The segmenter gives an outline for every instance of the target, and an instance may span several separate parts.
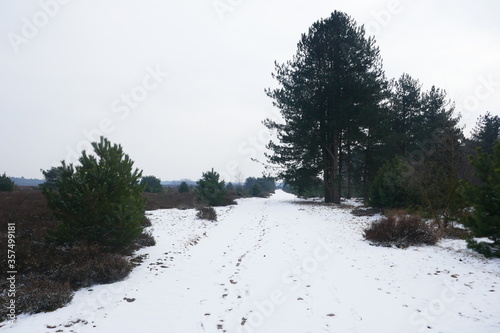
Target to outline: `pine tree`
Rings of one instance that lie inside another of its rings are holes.
[[[369,204],[375,207],[394,208],[408,207],[418,203],[417,197],[409,185],[409,180],[407,175],[410,171],[409,166],[404,162],[400,158],[396,157],[383,165],[378,172],[371,186],[370,191]]]
[[[43,191],[54,214],[62,223],[56,230],[51,233],[51,237],[58,243],[71,244],[78,242],[94,243],[119,248],[124,248],[131,244],[141,232],[141,223],[144,219],[145,207],[141,194],[145,187],[138,184],[143,172],[133,168],[133,161],[124,152],[120,145],[112,144],[102,136],[100,142],[93,142],[94,155],[89,155],[84,151],[79,160],[80,165],[75,166],[62,162],[61,173],[57,180],[57,191],[50,187],[43,187]]]
[[[41,170],[42,174],[43,174],[46,182],[40,185],[42,187],[56,187],[57,179],[59,178],[62,171],[60,167],[52,167],[51,169],[47,170]]]
[[[491,115],[488,111],[485,115],[480,117],[477,122],[475,127],[472,132],[472,140],[476,147],[481,147],[484,152],[491,154],[493,151],[493,147],[498,140],[500,140],[500,117]]]
[[[422,138],[419,134],[419,130],[423,123],[423,111],[421,95],[421,84],[418,80],[413,78],[408,74],[404,73],[397,81],[393,81],[392,85],[390,102],[391,134],[389,140],[395,147],[394,151],[400,156],[404,156],[416,148],[417,141]]]
[[[195,191],[197,198],[206,204],[210,206],[223,206],[225,203],[226,194],[225,181],[219,181],[220,175],[212,169],[211,171],[202,174],[202,178],[197,183],[197,187]]]
[[[455,215],[460,209],[461,202],[458,190],[459,184],[458,169],[463,156],[460,151],[464,139],[462,131],[458,126],[459,118],[454,117],[454,105],[446,98],[446,92],[433,86],[429,91],[422,93],[422,104],[421,121],[415,128],[416,147],[406,157],[414,170],[410,178],[412,186],[419,194],[423,208],[429,213],[433,214],[434,218],[443,228],[447,227],[448,220],[454,219]]]
[[[422,123],[418,127],[422,128],[420,137],[425,139],[434,138],[440,134],[450,130],[454,131],[459,137],[462,133],[458,127],[459,119],[460,118],[454,117],[455,105],[447,97],[446,91],[445,91],[434,86],[432,86],[430,90],[422,94]]]
[[[184,181],[182,182],[181,183],[179,187],[178,190],[179,193],[186,193],[190,191],[188,184]]]
[[[141,185],[144,184],[145,188],[144,192],[155,193],[160,193],[163,191],[163,187],[160,179],[154,176],[146,176],[141,179]]]
[[[273,164],[279,165],[284,169],[278,176],[290,184],[302,182],[299,178],[305,174],[310,180],[322,175],[326,202],[340,203],[343,163],[347,150],[356,145],[361,133],[369,132],[371,124],[367,120],[367,114],[380,112],[379,105],[383,98],[385,81],[379,51],[373,38],[367,38],[363,27],[357,26],[354,20],[344,13],[336,11],[329,17],[314,23],[307,34],[303,34],[297,48],[297,53],[292,60],[280,65],[276,63],[276,69],[273,76],[282,87],[266,91],[267,95],[274,100],[274,105],[280,109],[284,122],[276,122],[268,119],[263,122],[268,128],[277,131],[280,143],[269,142],[268,148],[274,152],[266,157]]]
[[[481,182],[478,186],[470,183],[463,184],[462,194],[467,201],[473,208],[471,215],[462,220],[463,224],[471,229],[477,237],[487,237],[493,241],[495,246],[500,248],[500,141],[493,148],[493,154],[488,154],[478,147],[478,156],[472,159],[472,163],[475,168],[476,175]]]
[[[0,191],[13,191],[15,187],[15,183],[4,173],[3,175],[0,175]]]

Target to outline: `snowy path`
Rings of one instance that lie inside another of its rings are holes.
[[[279,190],[271,199],[240,199],[238,206],[218,208],[219,223],[196,220],[194,210],[162,210],[149,213],[158,245],[140,251],[145,257],[144,263],[136,268],[127,280],[112,285],[98,286],[79,291],[70,305],[52,313],[20,317],[15,327],[0,327],[0,332],[101,332],[105,333],[146,332],[360,332],[483,332],[500,332],[500,260],[484,260],[465,249],[464,241],[445,241],[434,247],[410,248],[404,250],[369,246],[362,238],[362,231],[373,218],[351,216],[349,208],[338,208],[301,201]]]

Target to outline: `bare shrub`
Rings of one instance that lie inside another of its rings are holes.
[[[88,287],[97,284],[106,284],[122,280],[127,277],[132,269],[131,263],[121,255],[116,253],[110,253],[104,252],[100,246],[96,245],[80,245],[72,248],[70,252],[71,258],[71,263],[63,267],[58,277],[64,281],[69,281],[72,288],[76,289],[84,287]]]
[[[198,208],[197,211],[198,211],[196,216],[200,219],[203,219],[211,221],[217,221],[217,214],[213,207],[204,207],[202,208]]]
[[[419,216],[411,215],[391,215],[381,220],[373,223],[369,228],[364,231],[364,235],[365,239],[373,242],[379,245],[384,245],[388,246],[395,245],[398,247],[405,247],[413,245],[420,245],[424,244],[431,245],[436,244],[438,237],[434,229],[423,221]]]

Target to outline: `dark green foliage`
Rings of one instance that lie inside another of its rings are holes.
[[[220,175],[212,169],[211,171],[202,174],[202,178],[197,182],[197,186],[195,191],[197,198],[206,204],[210,206],[224,206],[227,192],[225,186],[225,181],[219,181]]]
[[[15,183],[8,177],[7,177],[5,173],[2,175],[0,175],[0,191],[13,191],[15,187]]]
[[[190,189],[188,185],[184,180],[180,185],[178,189],[178,192],[181,193],[186,193],[190,191]]]
[[[196,217],[200,219],[203,219],[211,221],[217,221],[217,214],[214,208],[210,207],[203,207],[197,209],[197,213]]]
[[[493,153],[493,148],[495,144],[500,138],[500,117],[491,115],[491,113],[487,112],[486,115],[480,117],[477,122],[476,126],[473,130],[472,135],[472,140],[475,144],[475,146],[484,149],[482,150],[489,154]]]
[[[283,190],[287,192],[292,193],[300,197],[308,198],[313,197],[324,197],[324,185],[322,180],[306,170],[297,170],[297,177],[294,177],[288,180],[289,182],[285,184]]]
[[[475,185],[468,183],[463,183],[461,191],[462,195],[470,206],[473,208],[471,214],[462,219],[462,223],[473,231],[476,237],[487,237],[493,241],[496,246],[500,246],[500,141],[493,148],[493,154],[488,154],[478,147],[478,154],[476,158],[472,158],[472,163],[475,169],[476,175],[481,184]]]
[[[49,187],[56,188],[57,181],[60,176],[62,172],[62,171],[61,167],[52,167],[51,169],[47,170],[41,170],[42,174],[43,174],[46,182],[40,185],[42,187]]]
[[[392,215],[374,223],[364,231],[364,238],[381,245],[389,246],[394,245],[400,247],[405,247],[415,245],[420,245],[424,244],[428,245],[432,245],[436,243],[438,239],[436,232],[419,217],[415,216],[404,215],[398,216]]]
[[[409,161],[412,171],[409,180],[412,189],[418,195],[419,207],[424,210],[438,222],[440,226],[446,229],[449,221],[456,220],[456,217],[462,209],[463,203],[459,194],[459,176],[458,172],[459,166],[465,156],[460,153],[461,143],[463,140],[461,132],[453,126],[435,130],[433,139],[425,141],[428,145],[422,145],[422,150],[419,151],[421,158],[417,163]]]
[[[230,181],[226,186],[227,191],[229,192],[233,192],[235,190],[234,186]]]
[[[62,223],[56,230],[51,233],[51,238],[58,243],[67,243],[71,244],[82,241],[92,244],[96,243],[101,245],[122,248],[132,244],[142,230],[141,223],[144,218],[145,204],[141,196],[145,186],[138,184],[142,173],[138,169],[133,170],[133,161],[124,153],[120,145],[113,145],[106,139],[102,137],[99,143],[91,143],[94,149],[95,157],[84,152],[79,160],[81,165],[75,166],[62,162],[61,174],[57,181],[58,192],[44,186],[43,191],[54,214]]]
[[[246,179],[244,187],[247,192],[252,196],[257,197],[271,193],[274,193],[276,187],[274,178],[268,177],[262,177],[258,178],[250,177]]]
[[[416,196],[412,191],[409,184],[409,178],[411,175],[409,167],[402,161],[398,158],[394,158],[394,159],[386,163],[378,172],[376,177],[371,185],[369,201],[369,205],[376,207],[388,207],[392,208],[405,207],[413,205],[417,202]]]
[[[391,140],[390,144],[394,146],[399,155],[403,155],[412,151],[416,146],[417,140],[421,139],[420,131],[423,121],[423,112],[421,96],[421,85],[419,81],[404,73],[398,80],[392,82],[391,96],[390,117]]]
[[[250,191],[250,192],[253,197],[257,197],[261,195],[262,194],[262,190],[261,186],[257,183],[255,183],[252,187]]]
[[[352,148],[357,144],[362,147],[362,154],[372,153],[377,140],[373,140],[382,110],[381,104],[385,97],[385,80],[380,55],[373,38],[367,37],[364,29],[345,13],[335,11],[332,15],[313,24],[307,34],[303,34],[298,44],[296,54],[292,60],[282,64],[276,64],[274,76],[281,88],[266,90],[267,95],[274,100],[274,105],[280,109],[284,122],[276,122],[267,118],[264,123],[268,128],[278,132],[279,143],[272,142],[267,146],[273,153],[267,156],[270,163],[281,166],[283,170],[278,176],[290,185],[297,186],[303,176],[309,180],[323,177],[325,202],[340,203],[340,193],[343,175],[342,169],[343,161],[352,157]],[[306,187],[298,186],[302,192]]]
[[[163,191],[163,187],[161,183],[161,180],[157,178],[154,176],[146,176],[141,179],[141,183],[140,184],[145,186],[145,187],[144,191],[150,193],[160,193]]]
[[[492,257],[500,258],[500,248],[497,247],[493,244],[485,242],[477,242],[476,240],[472,239],[468,239],[467,242],[467,247],[483,255],[488,258],[494,258]]]

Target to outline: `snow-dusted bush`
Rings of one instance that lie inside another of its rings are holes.
[[[198,208],[197,211],[197,218],[202,219],[213,221],[217,221],[217,214],[215,210],[211,207],[205,207],[201,208]]]
[[[369,228],[364,231],[364,236],[366,240],[371,241],[380,245],[395,245],[399,247],[405,247],[413,245],[420,245],[424,244],[431,245],[436,244],[438,237],[434,229],[422,220],[419,216],[405,215],[391,215],[381,220],[374,222]]]

